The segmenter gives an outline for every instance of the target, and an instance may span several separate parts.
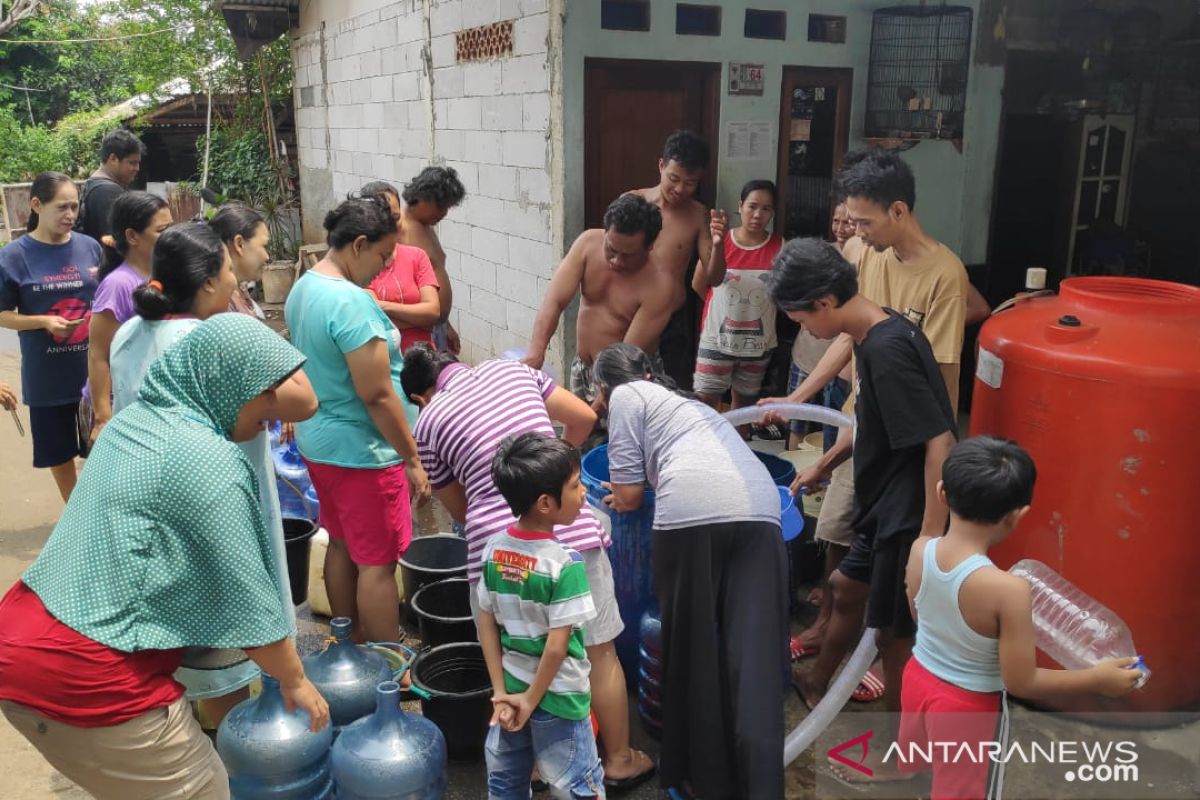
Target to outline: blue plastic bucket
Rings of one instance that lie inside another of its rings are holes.
[[[790,542],[799,536],[805,528],[805,521],[802,511],[797,506],[797,498],[791,495],[788,486],[781,485],[776,487],[780,497],[781,511],[781,521],[782,535],[784,542]]]
[[[772,454],[762,452],[755,450],[755,454],[768,470],[774,483],[778,486],[789,487],[796,475],[795,466],[787,460]]]
[[[642,614],[655,603],[651,564],[651,536],[654,514],[654,492],[647,488],[642,507],[636,511],[620,513],[612,511],[602,500],[609,492],[600,485],[610,479],[607,445],[602,445],[584,454],[581,465],[581,479],[586,488],[589,505],[603,524],[607,521],[613,543],[608,553],[612,566],[615,594],[625,630],[616,638],[615,646],[628,683],[631,687],[636,680],[638,661],[638,630]]]

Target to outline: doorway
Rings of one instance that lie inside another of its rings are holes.
[[[849,117],[853,71],[849,69],[785,67],[782,76],[780,111],[776,222],[774,230],[786,239],[802,236],[829,239],[832,211],[831,199],[833,178],[848,147],[850,121]],[[792,347],[800,327],[784,314],[776,314],[776,329],[779,345],[774,351],[764,386],[764,393],[779,396],[786,395]]]
[[[600,228],[605,210],[613,200],[629,190],[654,186],[659,182],[657,166],[665,140],[674,129],[691,128],[710,145],[710,162],[695,197],[710,208],[714,204],[717,163],[721,65],[717,63],[633,60],[587,59],[585,63],[584,153],[585,157],[585,227]],[[698,297],[688,288],[683,305],[671,322],[681,326],[681,334],[672,346],[676,358],[666,358],[668,374],[683,388],[691,388],[699,334],[699,325],[702,305]],[[698,253],[691,255],[684,288],[690,287]]]
[[[585,158],[585,227],[600,227],[605,209],[617,197],[630,190],[658,184],[657,164],[666,137],[675,130],[688,127],[709,142],[712,154],[706,175],[699,188],[696,198],[711,207],[714,201],[718,134],[720,63],[595,59],[585,60],[584,152]]]
[[[797,67],[784,67],[780,108],[778,187],[777,231],[786,238],[809,236],[828,238],[832,210],[831,201],[832,179],[848,147],[850,99],[853,71],[849,69],[824,69]]]

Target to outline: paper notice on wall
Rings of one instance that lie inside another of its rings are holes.
[[[790,141],[799,141],[806,142],[811,140],[811,119],[792,119],[790,123]]]
[[[980,347],[977,364],[976,377],[983,383],[993,389],[999,389],[1002,383],[1004,367],[1004,362],[1000,357],[984,348]]]
[[[771,124],[767,122],[728,122],[726,126],[725,143],[725,159],[732,161],[771,160]]]

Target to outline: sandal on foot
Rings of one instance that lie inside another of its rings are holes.
[[[615,795],[630,791],[646,782],[656,774],[657,765],[650,756],[640,751],[635,750],[635,758],[639,763],[649,765],[646,769],[620,779],[612,779],[605,777],[604,782],[606,792]]]
[[[817,655],[820,649],[819,647],[803,643],[799,635],[795,635],[790,638],[789,647],[792,662],[797,661],[801,659]]]
[[[765,425],[756,423],[751,425],[752,437],[765,441],[783,441],[787,436],[787,431],[781,426],[774,424],[767,424]]]
[[[883,697],[885,690],[885,686],[883,680],[870,669],[864,676],[852,694],[851,699],[858,702],[867,703],[875,701]]]

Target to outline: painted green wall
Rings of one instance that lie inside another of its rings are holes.
[[[606,31],[600,28],[600,0],[568,0],[563,45],[564,160],[566,193],[564,222],[567,243],[583,229],[584,58],[622,58],[722,62],[721,131],[726,121],[768,121],[773,131],[771,156],[759,162],[718,162],[717,189],[718,204],[734,209],[739,189],[749,178],[776,178],[778,127],[782,66],[843,67],[853,68],[850,147],[861,145],[873,10],[893,4],[863,0],[819,0],[792,3],[786,0],[723,0],[721,37],[675,35],[675,0],[651,0],[651,30],[647,32]],[[913,167],[917,180],[917,214],[929,232],[957,251],[967,264],[986,261],[991,199],[1001,111],[1002,68],[970,64],[964,140],[961,154],[951,142],[922,142],[903,156]],[[745,8],[787,11],[787,38],[781,41],[745,39],[742,30]],[[764,93],[760,98],[726,95],[729,61],[766,64]],[[847,16],[846,44],[808,43],[807,24],[809,12]],[[653,163],[647,165],[646,185],[656,178]],[[977,0],[963,2],[977,9]]]

